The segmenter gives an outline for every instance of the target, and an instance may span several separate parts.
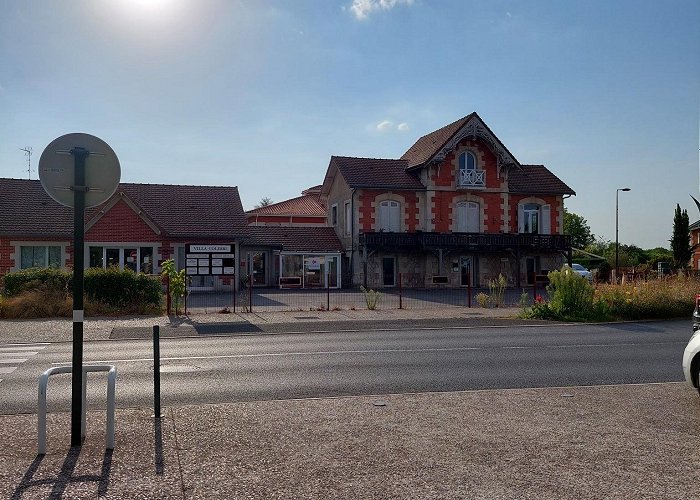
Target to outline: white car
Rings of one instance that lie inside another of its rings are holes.
[[[593,277],[591,272],[583,266],[581,264],[573,263],[571,267],[573,271],[582,276],[586,278],[589,282],[593,282]]]
[[[695,331],[684,351],[683,360],[682,365],[686,381],[700,392],[699,382],[700,364],[700,330]]]

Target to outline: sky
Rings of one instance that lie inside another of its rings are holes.
[[[85,0],[0,0],[0,177],[38,179],[36,166],[44,148],[55,138],[70,132],[85,132],[103,138],[119,156],[122,182],[238,186],[245,210],[267,197],[276,202],[299,196],[304,189],[322,183],[331,155],[398,158],[421,136],[475,111],[522,164],[544,164],[577,193],[566,201],[567,208],[585,218],[596,237],[615,241],[616,189],[628,186],[632,191],[619,193],[619,241],[644,248],[669,247],[675,204],[687,209],[692,223],[700,214],[689,195],[700,197],[699,158],[700,74],[700,3],[696,0],[527,0]],[[23,148],[32,148],[31,172]]]

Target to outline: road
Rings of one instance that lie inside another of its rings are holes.
[[[512,327],[451,328],[430,330],[378,331],[161,339],[162,406],[258,400],[469,390],[480,389],[573,386],[683,381],[680,358],[691,333],[688,321],[607,324],[603,325],[559,325]],[[36,413],[37,377],[49,367],[71,364],[71,342],[0,347],[0,414]],[[85,343],[85,363],[108,363],[118,366],[117,405],[121,407],[147,407],[153,404],[153,366],[151,341],[118,341],[112,340]],[[49,382],[48,397],[50,411],[70,410],[70,375],[58,375]],[[91,408],[105,406],[104,374],[92,374],[90,378],[88,397]]]

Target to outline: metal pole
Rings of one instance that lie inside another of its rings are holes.
[[[160,334],[158,325],[153,325],[153,341],[154,363],[154,418],[162,418],[161,412],[160,383],[160,353],[159,336]]]
[[[619,282],[618,281],[619,269],[619,226],[618,222],[619,214],[619,193],[620,189],[616,189],[616,216],[615,220],[616,232],[615,255],[615,283]]]
[[[248,276],[248,290],[249,308],[249,312],[252,313],[253,312],[252,305],[252,276],[250,273]]]
[[[403,309],[402,304],[402,273],[399,273],[399,309]]]
[[[83,298],[84,288],[84,224],[85,202],[85,161],[90,152],[83,148],[76,147],[70,151],[74,159],[74,230],[73,255],[74,259],[73,274],[73,343],[72,366],[72,384],[71,431],[71,446],[80,446],[82,442],[81,436],[82,418],[82,392],[83,336],[84,304]]]
[[[468,303],[468,307],[471,308],[472,306],[472,302],[471,281],[471,274],[469,271],[467,274],[467,283]]]
[[[237,275],[232,276],[233,283],[232,281],[233,299],[233,312],[235,315],[236,311],[236,296],[237,292],[236,287],[236,283]]]
[[[330,277],[327,271],[326,275],[327,295],[327,306],[326,310],[330,312]]]

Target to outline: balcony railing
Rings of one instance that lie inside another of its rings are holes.
[[[459,186],[480,187],[485,186],[485,171],[472,169],[473,170],[465,169],[461,169],[459,172]]]
[[[567,235],[510,234],[468,233],[443,233],[427,232],[405,233],[381,232],[367,232],[359,234],[359,243],[369,248],[400,249],[461,248],[468,250],[488,250],[527,249],[560,251],[568,251],[571,247],[571,236]]]

